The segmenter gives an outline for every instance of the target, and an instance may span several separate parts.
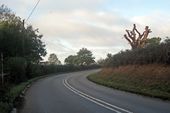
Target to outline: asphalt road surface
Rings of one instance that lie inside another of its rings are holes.
[[[100,70],[89,70],[91,71],[86,71],[76,72],[64,74],[56,75],[46,78],[40,80],[33,84],[29,90],[27,92],[25,98],[25,103],[23,108],[20,113],[170,113],[170,102],[168,101],[163,101],[159,99],[151,98],[138,95],[121,91],[111,89],[91,82],[86,79],[86,76]]]

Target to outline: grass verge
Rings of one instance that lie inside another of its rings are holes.
[[[37,77],[29,80],[18,85],[14,86],[10,88],[9,93],[8,91],[4,100],[7,100],[4,102],[1,101],[0,104],[0,113],[9,113],[12,109],[12,108],[17,106],[22,103],[19,102],[22,100],[17,100],[21,98],[18,98],[21,93],[26,87],[26,86],[39,79],[43,77],[46,77],[44,76],[39,76],[41,77]]]
[[[147,96],[154,97],[166,100],[170,100],[170,67],[165,66],[161,65],[145,65],[141,66],[124,66],[116,68],[106,68],[104,69],[100,72],[93,74],[92,74],[87,77],[89,80],[102,85],[107,86],[112,88],[130,92],[140,94]]]

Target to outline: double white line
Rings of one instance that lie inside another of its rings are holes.
[[[65,87],[69,89],[69,90],[82,97],[92,102],[105,108],[115,112],[118,113],[134,113],[132,112],[127,110],[111,104],[102,100],[98,99],[94,97],[84,93],[78,90],[73,87],[68,83],[67,79],[66,79],[62,81],[64,82],[63,83]]]

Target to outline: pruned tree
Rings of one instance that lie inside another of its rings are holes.
[[[137,30],[135,23],[133,26],[133,29],[131,30],[126,30],[127,35],[126,33],[124,36],[124,37],[130,44],[133,50],[134,49],[139,48],[143,48],[146,44],[146,43],[149,33],[151,33],[151,28],[150,30],[148,26],[146,26],[144,31],[145,32],[141,33]]]

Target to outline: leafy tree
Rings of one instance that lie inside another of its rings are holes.
[[[71,55],[66,58],[65,61],[66,64],[77,65],[89,65],[95,63],[94,59],[95,59],[93,56],[92,52],[86,49],[87,48],[84,48],[80,49],[77,53],[77,55]]]
[[[6,71],[4,72],[9,72],[10,74],[10,76],[8,76],[13,83],[18,83],[23,81],[31,77],[33,71],[31,71],[33,67],[32,64],[38,64],[42,58],[42,57],[46,55],[45,45],[41,40],[41,38],[44,36],[39,33],[38,29],[34,29],[31,25],[25,25],[25,22],[19,17],[14,14],[10,9],[3,5],[1,5],[0,8],[0,53],[3,53],[4,59],[4,67]]]
[[[57,55],[53,53],[51,54],[50,55],[48,59],[49,64],[60,65],[61,65],[61,63],[57,57]]]
[[[46,54],[45,45],[41,40],[42,36],[43,35],[39,34],[38,29],[32,29],[34,28],[30,25],[28,26],[24,26],[24,21],[22,21],[20,17],[17,16],[9,9],[3,5],[0,8],[0,53],[1,51],[4,55],[4,57],[8,59],[10,57],[24,57],[27,61],[35,63],[38,63],[41,59],[42,61],[42,56],[45,56]]]
[[[107,58],[111,58],[112,56],[111,52],[110,54],[109,52],[107,55]]]
[[[67,57],[64,62],[67,64],[72,65],[77,65],[78,62],[77,61],[78,59],[76,55],[71,55]]]
[[[159,37],[152,37],[154,38],[147,39],[146,44],[146,46],[150,46],[159,45],[161,41],[161,38]]]
[[[95,58],[93,56],[92,52],[86,49],[87,48],[83,48],[78,51],[80,52],[77,52],[78,60],[79,65],[89,65],[95,62],[94,60]]]
[[[167,53],[166,55],[167,59],[166,57],[166,63],[169,64],[170,64],[170,38],[168,37],[167,36],[163,43],[164,46],[165,44],[165,48],[164,52],[166,49]]]
[[[97,64],[101,66],[103,66],[105,62],[105,60],[101,58],[102,59],[97,60]]]
[[[7,62],[8,62],[8,66],[10,70],[10,76],[11,74],[10,79],[10,81],[14,83],[19,83],[25,81],[27,79],[26,74],[26,68],[27,64],[25,59],[21,57],[12,57],[10,58],[9,58]]]
[[[170,44],[170,37],[166,37],[166,38],[163,43]]]

